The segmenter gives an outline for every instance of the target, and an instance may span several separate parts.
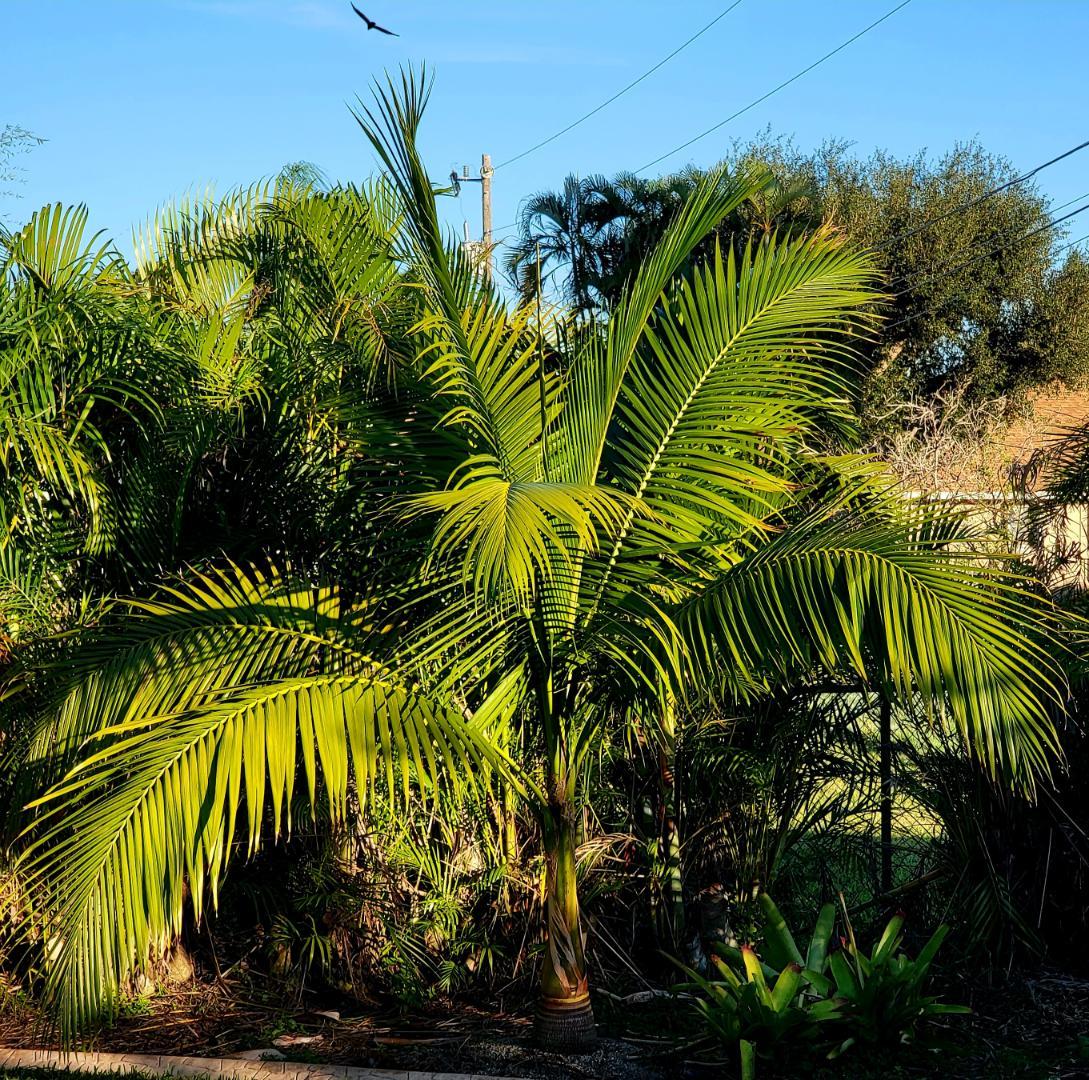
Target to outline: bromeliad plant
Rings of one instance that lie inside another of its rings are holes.
[[[826,904],[819,913],[805,961],[805,980],[811,993],[831,998],[837,1003],[840,1041],[829,1056],[836,1056],[856,1043],[894,1045],[911,1041],[920,1023],[933,1017],[971,1012],[967,1007],[939,1003],[938,999],[923,992],[932,963],[950,928],[943,925],[936,930],[914,960],[901,951],[905,916],[900,912],[891,918],[869,955],[860,950],[845,906],[843,912],[846,935],[839,949],[831,948],[835,914],[833,904]],[[765,894],[759,898],[766,919],[765,936],[768,957],[772,964],[803,963],[787,924],[770,897]]]
[[[758,899],[764,916],[764,960],[748,944],[739,948],[717,944],[711,960],[720,978],[711,980],[687,968],[691,982],[676,989],[697,994],[694,1005],[710,1037],[723,1046],[738,1046],[743,1080],[755,1077],[756,1061],[788,1051],[835,1058],[858,1043],[871,1047],[899,1045],[914,1039],[920,1024],[934,1017],[969,1013],[968,1007],[945,1004],[923,991],[930,967],[949,927],[940,926],[914,960],[902,952],[904,915],[893,916],[868,956],[858,948],[850,922],[844,911],[847,935],[840,949],[832,949],[836,908],[830,903],[821,908],[804,957],[773,900],[763,893]]]
[[[966,1014],[971,1011],[968,1007],[941,1003],[938,998],[924,993],[925,983],[933,961],[948,932],[948,925],[939,927],[913,960],[902,952],[904,915],[898,913],[891,919],[868,956],[859,949],[849,920],[844,912],[848,935],[843,948],[829,954],[828,965],[845,1024],[850,1033],[839,1048],[841,1052],[857,1042],[868,1046],[897,1045],[911,1041],[921,1023],[938,1016]]]
[[[416,326],[415,413],[393,430],[368,424],[374,461],[426,460],[426,469],[380,468],[360,474],[397,498],[378,507],[427,546],[402,545],[397,573],[368,584],[362,563],[351,589],[241,569],[195,576],[154,602],[140,602],[74,649],[30,745],[47,766],[20,865],[51,960],[50,989],[70,1034],[113,1003],[126,976],[179,929],[188,895],[197,913],[228,862],[240,818],[249,849],[287,826],[297,773],[312,806],[335,818],[345,812],[348,788],[429,795],[499,774],[537,819],[545,858],[547,947],[542,964],[538,1035],[555,1048],[583,1047],[595,1036],[576,872],[576,846],[589,764],[608,726],[635,722],[667,734],[692,691],[735,701],[815,670],[839,670],[921,698],[951,722],[992,771],[1028,780],[1048,763],[1062,682],[1045,616],[1009,570],[971,556],[969,526],[933,507],[903,508],[864,459],[817,452],[831,430],[849,437],[852,343],[873,325],[875,267],[829,231],[717,251],[692,269],[691,254],[712,229],[765,184],[763,176],[718,174],[697,186],[604,324],[556,334],[531,308],[510,309],[443,240],[432,186],[415,146],[428,88],[408,75],[357,117],[385,167],[403,225],[397,248],[423,309]],[[525,748],[518,770],[502,747]]]
[[[786,1043],[795,1046],[812,1046],[821,1042],[820,1025],[840,1019],[839,1004],[835,999],[809,996],[806,992],[806,973],[796,962],[769,976],[754,949],[746,945],[739,950],[740,972],[716,955],[713,959],[721,980],[709,980],[690,970],[691,983],[680,986],[680,990],[701,992],[703,996],[696,999],[695,1007],[710,1035],[722,1045],[739,1047],[742,1080],[751,1080],[756,1074],[757,1056],[770,1056]]]
[[[694,1006],[710,1036],[724,1046],[738,1046],[743,1080],[753,1080],[758,1056],[772,1057],[785,1045],[810,1049],[828,1042],[820,1027],[841,1018],[840,1002],[828,994],[829,984],[823,973],[827,963],[835,912],[830,904],[821,910],[804,959],[778,911],[766,893],[758,898],[766,917],[765,940],[768,963],[763,962],[750,945],[735,948],[717,943],[711,961],[721,978],[713,981],[686,967],[691,983],[676,987],[678,991],[696,993]]]

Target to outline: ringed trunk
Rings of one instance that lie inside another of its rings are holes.
[[[560,1052],[586,1052],[592,1050],[596,1042],[596,1032],[589,992],[576,879],[576,826],[574,806],[563,804],[550,807],[548,827],[545,831],[547,947],[542,967],[540,996],[535,1017],[535,1038],[542,1047]]]
[[[660,824],[658,840],[658,852],[662,878],[660,883],[663,899],[661,912],[663,925],[660,930],[661,944],[675,955],[685,942],[686,924],[680,836],[676,815],[674,789],[674,755],[673,742],[671,737],[667,746],[661,749],[659,755],[659,804]]]

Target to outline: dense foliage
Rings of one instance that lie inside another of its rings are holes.
[[[939,505],[903,499],[882,464],[862,453],[853,388],[884,310],[880,262],[816,214],[779,233],[771,222],[796,193],[758,161],[693,178],[599,309],[575,289],[570,308],[506,302],[441,233],[434,189],[415,146],[429,87],[409,74],[356,114],[384,169],[372,184],[326,186],[300,168],[222,201],[171,205],[148,228],[133,265],[90,229],[84,208],[46,207],[3,236],[0,306],[0,657],[11,966],[19,966],[70,1037],[114,1010],[134,980],[207,919],[225,941],[255,918],[273,975],[410,1000],[537,974],[539,1037],[561,1047],[593,1039],[589,968],[599,940],[662,979],[662,949],[705,971],[714,945],[747,933],[754,897],[778,882],[808,911],[853,880],[861,903],[886,903],[858,859],[889,783],[875,768],[874,710],[895,702],[898,736],[917,757],[920,784],[942,754],[986,790],[1017,801],[1054,788],[1068,693],[1063,620],[973,522]]]
[[[902,161],[882,152],[861,161],[836,142],[805,155],[787,142],[765,140],[735,146],[726,164],[767,168],[774,179],[756,198],[737,208],[714,232],[737,240],[824,226],[841,231],[859,246],[871,250],[883,273],[884,317],[874,341],[865,347],[859,387],[863,417],[872,430],[897,425],[899,402],[957,384],[981,401],[1058,379],[1077,385],[1089,375],[1089,266],[1081,250],[1064,242],[1084,199],[1052,208],[1030,184],[1018,183],[1010,165],[970,142],[935,160],[924,154]],[[672,176],[567,179],[562,192],[537,194],[523,206],[519,234],[507,254],[507,268],[523,295],[532,295],[537,283],[536,258],[541,253],[541,280],[578,308],[589,313],[609,310],[644,256],[705,174],[692,169]],[[705,240],[696,252],[705,254],[712,240]]]

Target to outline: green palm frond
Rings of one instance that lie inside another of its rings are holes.
[[[431,86],[426,76],[403,73],[400,88],[390,82],[387,92],[376,92],[374,107],[360,107],[355,117],[385,166],[403,209],[404,230],[414,269],[422,279],[425,316],[418,328],[425,336],[424,354],[430,362],[429,377],[435,379],[440,392],[452,398],[453,408],[447,420],[464,426],[486,442],[484,447],[494,455],[509,480],[535,478],[543,431],[552,413],[553,379],[539,364],[541,327],[534,327],[530,308],[508,313],[497,295],[482,279],[471,261],[445,243],[438,217],[434,190],[414,142]]]
[[[723,259],[721,252],[683,283],[647,332],[648,348],[634,358],[619,395],[617,435],[610,441],[608,465],[620,485],[648,508],[643,519],[631,513],[614,545],[610,559],[624,561],[627,551],[675,550],[679,545],[761,527],[761,519],[796,486],[796,461],[815,431],[850,426],[845,387],[853,336],[866,325],[863,307],[875,297],[868,287],[872,272],[866,260],[836,241],[821,236],[777,244],[773,240]],[[636,560],[635,573],[646,568],[645,560]]]
[[[127,726],[140,717],[178,714],[202,705],[234,685],[253,685],[268,677],[300,676],[314,669],[324,649],[327,665],[356,638],[335,590],[310,588],[275,570],[229,566],[165,586],[157,597],[131,601],[114,617],[84,633],[58,664],[43,671],[53,684],[49,701],[24,754],[24,764],[39,786],[51,784],[73,764],[84,743],[102,729]]]
[[[36,542],[24,548],[16,543],[0,516],[0,665],[5,662],[13,644],[29,640],[55,629],[64,591],[66,566],[72,555],[55,537],[35,537]]]
[[[313,677],[269,683],[183,717],[154,717],[140,722],[144,730],[108,729],[109,742],[33,806],[41,811],[19,869],[37,911],[61,913],[43,921],[50,947],[49,983],[67,1036],[92,1017],[111,1012],[123,981],[143,958],[166,947],[180,929],[188,890],[196,918],[200,917],[205,883],[214,887],[232,850],[235,820],[244,806],[251,853],[259,846],[264,815],[271,810],[273,834],[279,833],[294,790],[300,760],[314,804],[319,775],[332,820],[343,819],[349,776],[362,796],[377,783],[427,788],[455,776],[468,782],[488,764],[490,752],[455,713],[433,707],[424,699],[373,675]]]
[[[179,931],[188,896],[199,919],[206,885],[213,891],[234,849],[236,822],[242,814],[250,853],[260,845],[266,827],[274,837],[289,828],[292,795],[302,775],[312,812],[343,820],[351,781],[363,807],[380,788],[391,798],[482,784],[503,756],[457,711],[400,680],[395,673],[336,638],[338,630],[350,638],[355,616],[341,613],[335,593],[297,586],[282,577],[234,569],[196,577],[155,601],[137,604],[110,640],[128,631],[129,644],[108,668],[94,663],[106,640],[91,641],[50,733],[82,740],[78,762],[34,802],[18,868],[47,944],[49,990],[68,1036],[93,1016],[111,1012],[125,978]]]
[[[496,300],[482,297],[478,303],[466,307],[454,334],[442,314],[428,314],[416,328],[426,344],[419,355],[429,363],[425,376],[450,406],[443,423],[461,427],[488,451],[509,480],[539,479],[542,470],[543,424],[555,415],[557,380],[539,367],[540,344],[531,311],[522,308],[509,315]]]
[[[962,520],[922,508],[889,507],[888,513],[862,512],[837,501],[781,533],[680,607],[676,621],[703,669],[726,680],[782,683],[816,667],[875,680],[900,696],[918,693],[939,712],[947,712],[972,750],[991,769],[1030,785],[1058,750],[1052,716],[1063,709],[1065,679],[1054,649],[1054,625],[1025,584],[1007,566],[983,560],[969,545],[974,535]]]
[[[33,215],[27,225],[8,237],[5,243],[7,270],[27,277],[39,288],[45,291],[62,291],[67,288],[83,286],[98,276],[120,269],[124,266],[111,243],[102,239],[102,232],[88,236],[89,212],[85,206],[66,207],[57,203],[42,208]]]
[[[438,515],[433,540],[440,558],[461,560],[472,571],[471,586],[484,599],[502,602],[507,598],[520,603],[529,602],[537,586],[555,579],[575,562],[575,551],[596,553],[617,532],[629,501],[612,488],[534,481],[508,481],[491,458],[469,459],[453,485],[444,491],[416,496],[409,505],[411,514],[432,512]]]
[[[605,347],[587,349],[576,358],[571,371],[566,410],[568,414],[564,456],[571,480],[588,482],[596,479],[601,468],[607,435],[618,398],[630,364],[671,281],[682,270],[697,244],[719,223],[766,182],[765,176],[742,173],[732,177],[721,171],[713,173],[700,183],[665,231],[659,244],[652,250],[624,294],[609,323]]]
[[[274,200],[268,207],[265,229],[272,223],[285,227],[284,244],[291,251],[290,266],[295,283],[279,291],[284,295],[283,315],[292,335],[302,342],[312,342],[319,335],[332,345],[343,345],[366,357],[367,386],[394,386],[405,370],[413,369],[416,357],[400,346],[401,333],[414,321],[413,289],[404,281],[394,255],[400,220],[393,211],[388,185],[376,183],[363,190],[353,187],[337,188],[323,194]]]
[[[113,510],[101,472],[112,456],[106,430],[124,420],[137,425],[154,425],[156,408],[150,397],[124,370],[127,353],[134,343],[133,335],[123,332],[114,334],[77,334],[81,356],[78,365],[33,334],[0,349],[0,494],[21,518],[21,527],[59,510],[86,517],[86,545],[89,551],[100,551],[109,544]],[[65,500],[60,508],[49,500]]]

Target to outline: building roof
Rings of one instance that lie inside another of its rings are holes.
[[[1028,397],[1025,414],[1009,423],[1001,438],[1001,453],[1005,463],[1016,468],[1022,468],[1032,463],[1033,455],[1047,448],[1071,429],[1089,425],[1089,389],[1072,390],[1059,383],[1032,392]],[[1040,490],[1047,487],[1046,468],[1026,477],[1029,490]]]

